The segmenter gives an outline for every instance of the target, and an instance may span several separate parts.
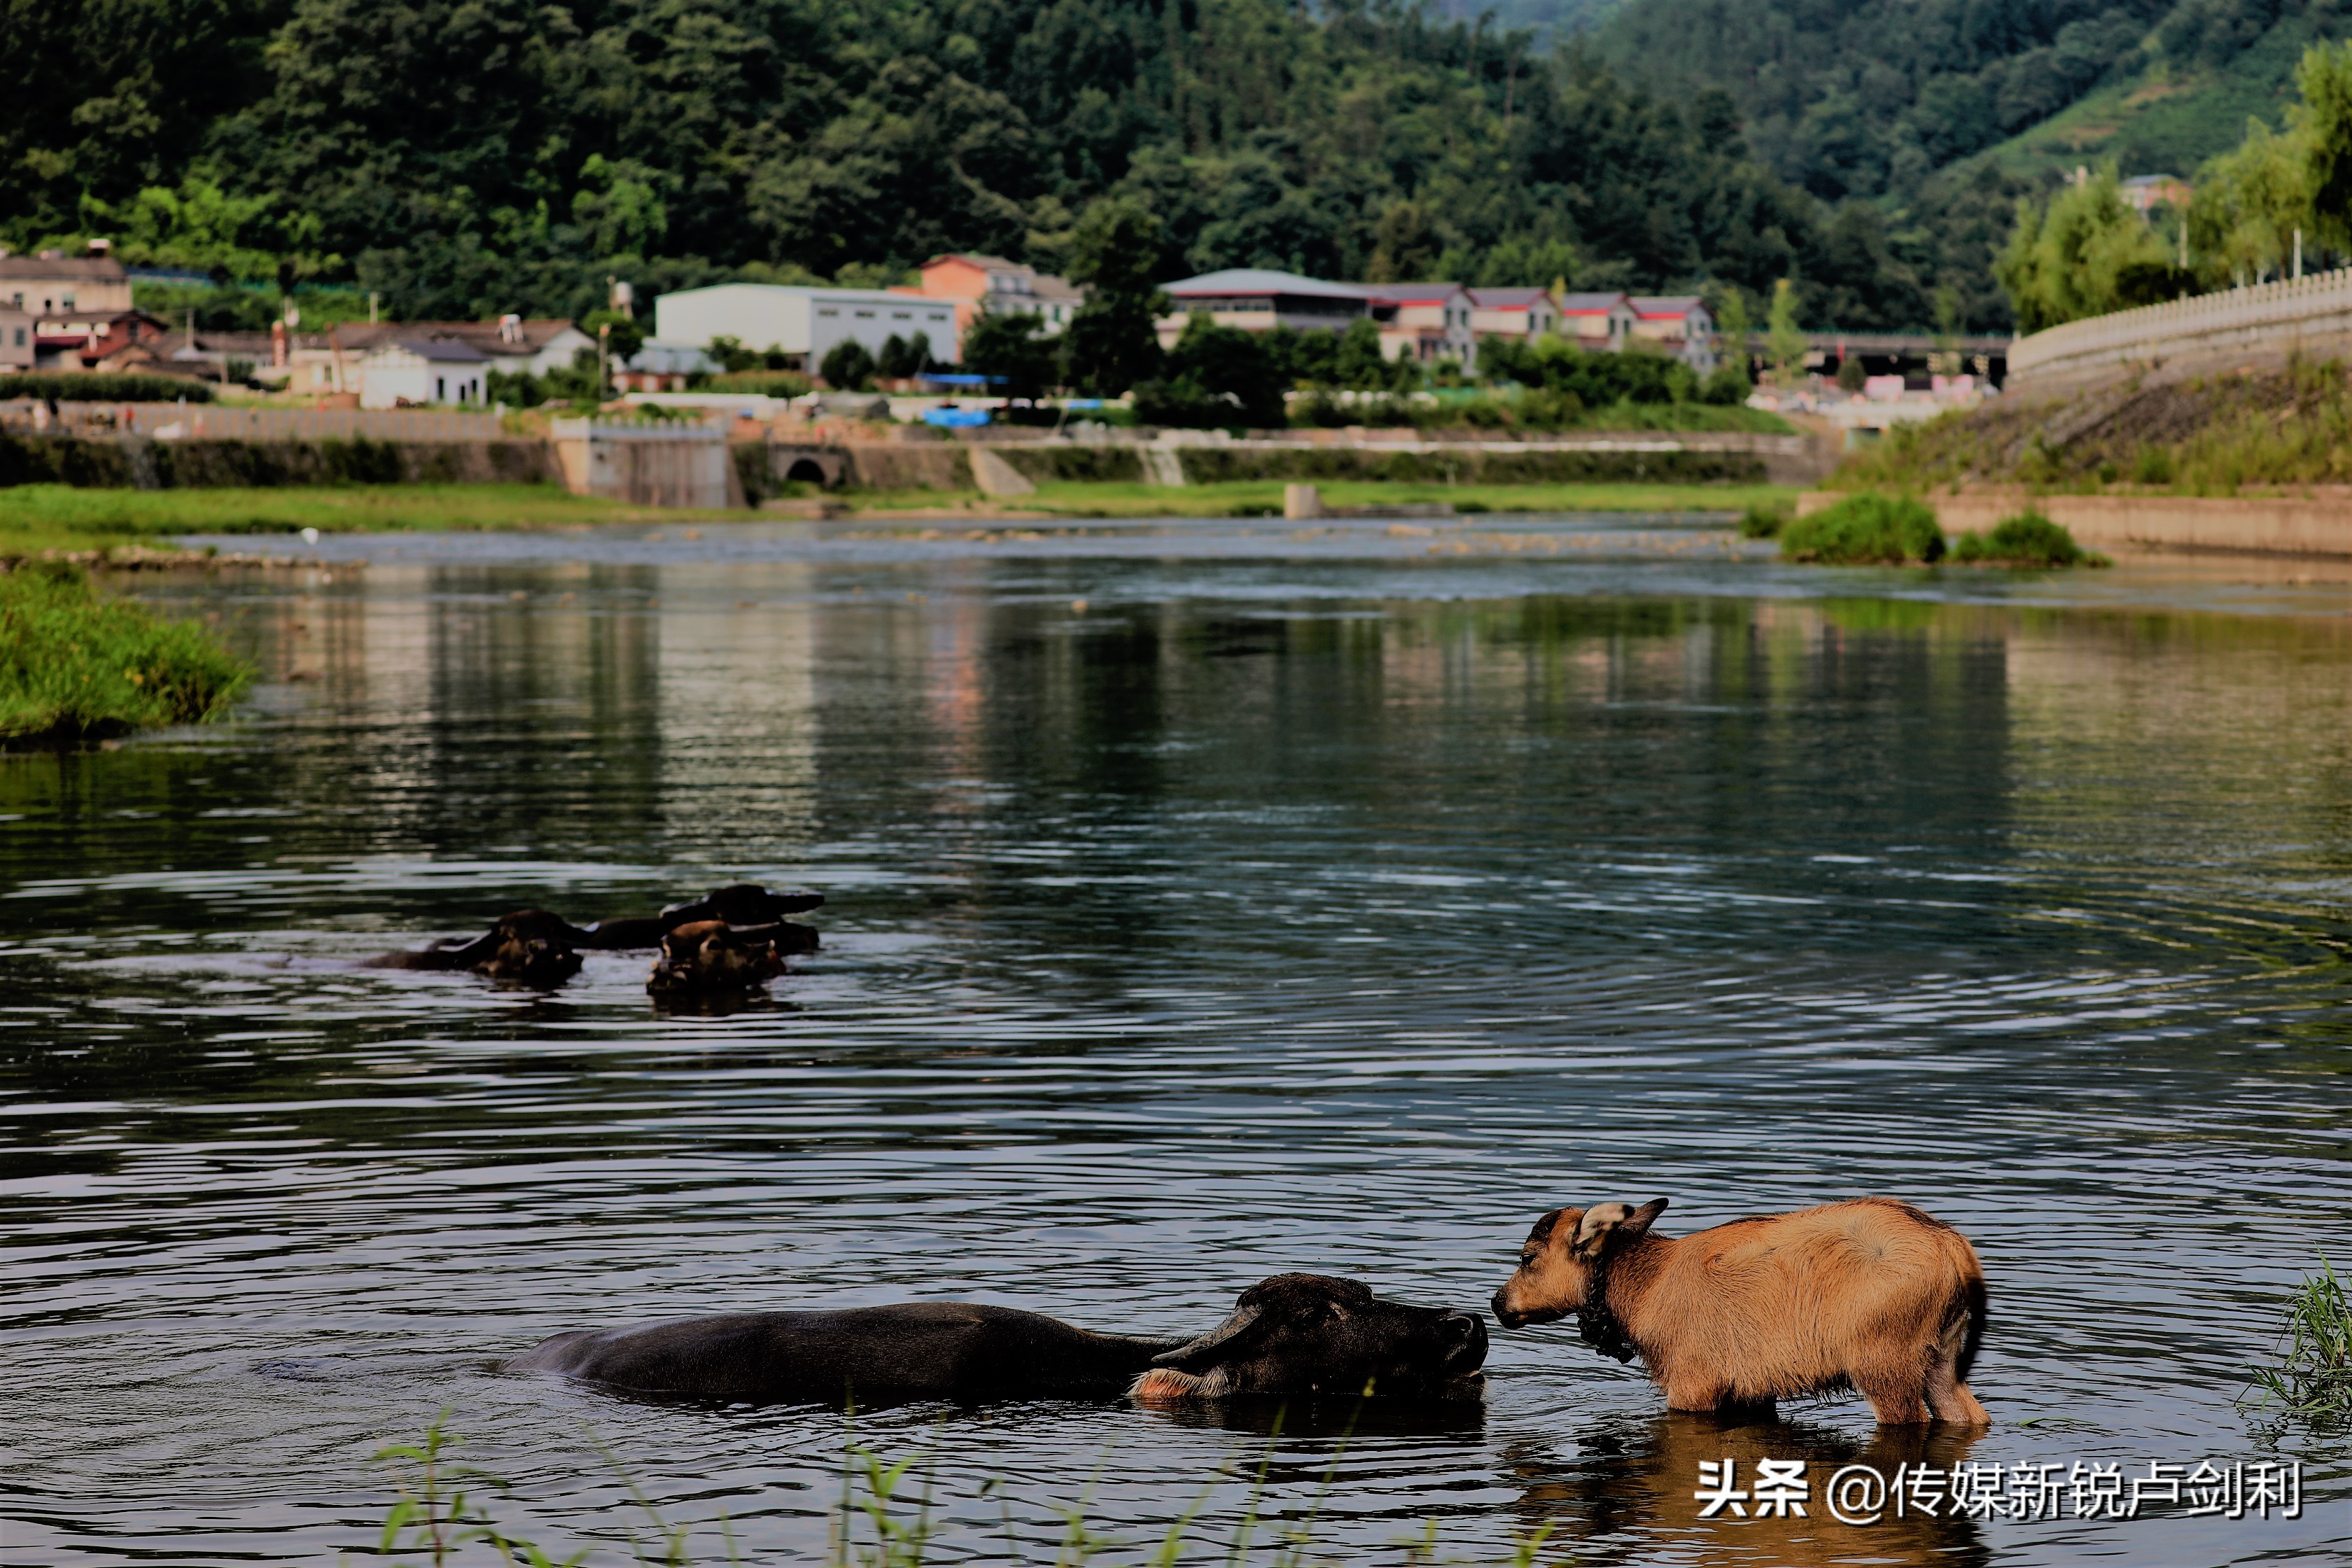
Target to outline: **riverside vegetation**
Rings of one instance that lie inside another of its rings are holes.
[[[1916,498],[1865,492],[1851,495],[1811,515],[1782,523],[1774,513],[1750,509],[1741,531],[1750,537],[1779,537],[1782,558],[1797,563],[1832,564],[1931,564],[1947,559],[1957,564],[2033,568],[2109,565],[2108,558],[2082,548],[2066,529],[2032,508],[2002,521],[1987,533],[1964,532],[1948,542],[1931,507]]]
[[[373,1552],[402,1568],[493,1561],[524,1568],[575,1568],[590,1556],[585,1547],[564,1556],[498,1521],[485,1500],[506,1487],[501,1479],[454,1458],[462,1438],[446,1428],[446,1412],[416,1442],[389,1445],[374,1459],[389,1467],[396,1496]],[[1097,1532],[1087,1520],[1084,1501],[1062,1509],[1063,1529],[1054,1562],[1061,1568],[1115,1563],[1129,1568],[1175,1568],[1191,1562],[1221,1562],[1228,1568],[1304,1568],[1330,1559],[1316,1551],[1313,1531],[1348,1446],[1343,1435],[1306,1517],[1293,1525],[1272,1525],[1263,1519],[1264,1489],[1284,1425],[1277,1414],[1265,1451],[1225,1543],[1194,1552],[1191,1537],[1212,1488],[1232,1472],[1208,1477],[1200,1494],[1173,1518],[1157,1542],[1134,1542]],[[931,1455],[911,1455],[888,1462],[871,1446],[853,1440],[845,1446],[840,1493],[830,1511],[825,1568],[922,1568],[941,1531],[934,1518]],[[642,1568],[689,1568],[698,1558],[697,1534],[714,1534],[728,1563],[743,1561],[723,1514],[714,1527],[675,1523],[662,1515],[611,1455],[598,1450],[623,1478],[646,1531],[628,1531],[632,1561]],[[1520,1536],[1504,1563],[1512,1568],[1566,1564],[1576,1557],[1570,1551],[1546,1555],[1551,1525]],[[1407,1564],[1437,1563],[1434,1521],[1400,1543]],[[982,1488],[982,1498],[995,1491],[993,1480]]]
[[[2352,482],[2352,378],[2343,362],[2299,361],[2276,370],[2220,374],[2154,386],[2130,381],[2093,388],[2053,403],[2003,398],[1916,426],[1897,426],[1874,447],[1848,458],[1824,484],[1832,489],[1925,491],[1967,485],[2023,485],[2042,492],[2093,493],[2121,487],[2183,495],[2231,496],[2251,489]]]
[[[101,594],[78,567],[42,562],[0,576],[0,742],[12,746],[74,746],[149,727],[213,721],[223,716],[249,683],[254,672],[199,624],[164,621],[142,605]]]
[[[2324,1257],[2319,1276],[2307,1278],[2289,1298],[2280,1350],[2274,1363],[2255,1369],[2248,1403],[2264,1406],[2275,1405],[2293,1416],[2335,1422],[2352,1421],[2352,1301]]]

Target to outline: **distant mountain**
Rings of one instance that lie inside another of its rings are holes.
[[[2238,144],[2249,114],[2278,125],[2297,58],[2310,41],[2352,35],[2352,12],[2336,0],[1625,0],[1596,26],[1593,47],[1626,78],[1666,102],[1683,102],[1710,85],[1726,89],[1740,110],[1750,151],[1770,169],[1823,198],[1928,198],[1984,163],[2029,176],[2113,157],[2125,173],[2192,173],[2201,160]]]

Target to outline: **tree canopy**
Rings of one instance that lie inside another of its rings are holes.
[[[1749,158],[1740,100],[1720,89],[1648,96],[1591,55],[1543,53],[1527,33],[1441,20],[1405,0],[17,0],[0,28],[13,92],[0,92],[0,234],[19,247],[107,233],[127,258],[195,267],[247,281],[338,280],[379,292],[395,317],[586,312],[602,301],[607,276],[630,277],[643,296],[727,279],[881,282],[945,249],[985,250],[1057,268],[1081,261],[1105,201],[1152,226],[1151,281],[1224,266],[1274,266],[1320,276],[1447,275],[1467,282],[1745,289],[1759,302],[1780,276],[1797,279],[1811,325],[1924,326],[1937,268],[1864,203],[1835,207]],[[1108,330],[1104,384],[1145,373],[1130,323],[1095,321],[1079,337]],[[1965,210],[1999,216],[2009,195],[1997,189]]]

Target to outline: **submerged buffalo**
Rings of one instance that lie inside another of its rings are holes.
[[[474,973],[487,977],[534,984],[557,984],[579,972],[582,952],[661,947],[670,932],[683,926],[713,922],[753,930],[778,954],[817,951],[820,935],[814,928],[783,920],[784,914],[804,912],[824,904],[821,894],[780,894],[751,883],[719,888],[695,902],[671,906],[654,917],[607,920],[583,929],[548,910],[524,910],[500,917],[488,932],[469,941],[445,941],[423,951],[389,952],[364,963],[365,968]]]
[[[501,916],[488,933],[466,942],[445,942],[419,952],[394,952],[366,962],[364,968],[473,973],[491,978],[533,984],[556,984],[576,973],[582,965],[577,938],[583,934],[561,917],[545,910],[525,910]]]
[[[751,989],[783,973],[782,951],[808,951],[779,942],[779,925],[739,929],[715,919],[679,926],[664,936],[646,988],[656,995],[739,993]]]
[[[1147,1404],[1179,1405],[1246,1394],[1326,1394],[1439,1398],[1475,1394],[1486,1350],[1486,1324],[1477,1313],[1384,1301],[1360,1281],[1290,1273],[1264,1280],[1244,1292],[1228,1320],[1197,1339],[1162,1339],[1097,1333],[1033,1312],[972,1303],[914,1303],[845,1310],[736,1313],[625,1329],[560,1333],[505,1364],[505,1370],[553,1372],[628,1393],[741,1404],[888,1402],[932,1398],[961,1401],[1132,1396]]]

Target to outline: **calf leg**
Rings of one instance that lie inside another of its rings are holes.
[[[1853,1368],[1850,1374],[1853,1384],[1870,1402],[1879,1424],[1892,1426],[1922,1425],[1932,1419],[1921,1367],[1916,1363],[1906,1366],[1889,1359]]]
[[[1947,1327],[1937,1343],[1931,1348],[1925,1393],[1935,1420],[1965,1426],[1980,1426],[1990,1425],[1990,1416],[1958,1375],[1958,1362],[1967,1339],[1969,1325],[1964,1316]]]

